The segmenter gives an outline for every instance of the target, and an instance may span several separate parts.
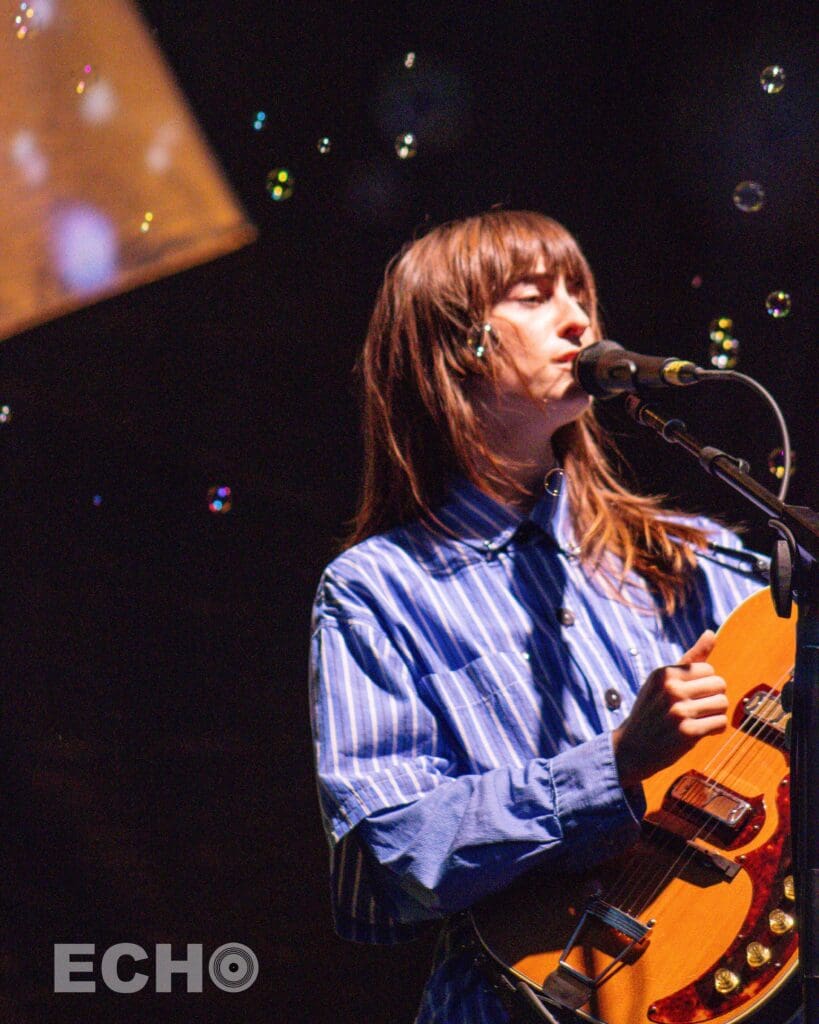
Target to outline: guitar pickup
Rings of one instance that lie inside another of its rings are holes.
[[[787,726],[791,716],[790,712],[786,711],[782,701],[782,694],[762,687],[742,700],[742,714],[752,727],[762,727],[764,738],[776,737],[787,740],[788,736]]]
[[[749,841],[759,830],[765,819],[765,805],[761,795],[746,797],[694,770],[690,770],[678,778],[667,790],[660,807],[646,814],[645,820],[687,840],[697,840],[703,833],[703,825],[707,830],[708,845],[730,850]]]
[[[753,809],[750,803],[725,787],[695,772],[688,772],[675,782],[670,791],[670,797],[690,809],[703,815],[721,825],[735,831],[740,829]]]

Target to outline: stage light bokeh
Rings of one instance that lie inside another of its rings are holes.
[[[765,67],[760,75],[760,84],[764,92],[768,94],[777,94],[782,91],[785,85],[786,76],[784,70],[781,66],[774,64]]]
[[[395,149],[396,153],[400,159],[404,160],[412,158],[417,155],[417,144],[415,135],[412,133],[403,133],[395,138]]]
[[[294,175],[287,169],[282,167],[272,169],[267,175],[266,182],[266,189],[270,198],[276,202],[280,202],[288,200],[293,196],[296,184]]]
[[[752,213],[757,212],[762,209],[765,201],[765,193],[763,187],[755,181],[746,180],[738,183],[733,192],[733,203],[741,212]]]
[[[785,475],[785,471],[784,452],[782,448],[778,447],[772,450],[768,456],[767,464],[769,472],[778,480],[782,480]],[[796,471],[796,452],[791,450],[791,459],[790,472],[789,476],[793,476]]]
[[[790,315],[792,307],[792,299],[788,292],[781,290],[776,290],[769,293],[766,299],[765,305],[768,313],[773,319],[782,319]]]

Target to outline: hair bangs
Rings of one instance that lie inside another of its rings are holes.
[[[485,297],[488,307],[497,303],[515,283],[537,273],[543,273],[554,277],[563,276],[571,289],[581,294],[589,305],[594,296],[594,285],[590,269],[575,239],[563,226],[550,218],[530,211],[493,210],[480,221],[481,236],[479,240],[481,275],[489,290]]]

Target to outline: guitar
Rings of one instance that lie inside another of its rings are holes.
[[[796,970],[798,950],[791,857],[788,740],[788,715],[781,698],[783,687],[791,680],[795,653],[795,621],[776,617],[768,589],[747,598],[721,626],[709,661],[725,679],[730,706],[727,732],[702,739],[686,756],[644,782],[647,807],[641,838],[627,853],[585,875],[556,877],[537,869],[471,910],[472,923],[485,953],[510,981],[527,981],[554,1006],[574,1011],[580,1020],[613,1024],[733,1024],[749,1017],[781,990]]]

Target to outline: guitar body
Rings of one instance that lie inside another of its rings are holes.
[[[582,1019],[613,1024],[728,1024],[748,1018],[776,993],[798,966],[790,843],[789,772],[785,730],[788,717],[778,697],[793,672],[796,621],[776,617],[768,589],[747,598],[720,628],[710,662],[726,680],[730,705],[728,732],[701,740],[688,755],[644,783],[647,807],[643,837],[627,854],[583,876],[554,876],[536,870],[472,911],[473,924],[487,954],[512,977],[528,981],[552,1003],[574,1011]]]

